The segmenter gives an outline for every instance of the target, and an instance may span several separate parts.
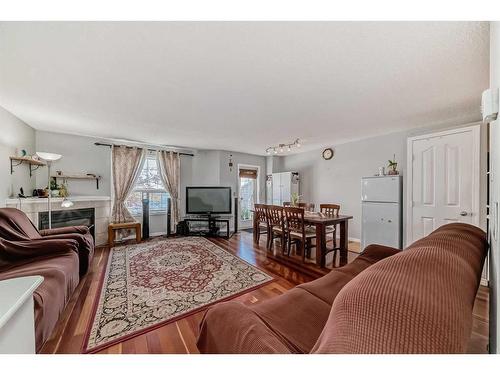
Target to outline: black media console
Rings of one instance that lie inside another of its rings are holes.
[[[188,235],[200,235],[210,237],[222,237],[228,239],[235,233],[230,233],[230,222],[234,218],[231,216],[225,216],[201,215],[196,216],[189,216],[184,218],[183,220],[188,223],[189,230]],[[224,236],[221,232],[221,229],[219,224],[223,224],[225,227],[225,231]],[[198,223],[202,225],[190,225],[190,223]]]

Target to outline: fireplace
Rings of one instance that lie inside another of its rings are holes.
[[[76,226],[83,225],[88,226],[93,237],[95,237],[95,208],[85,208],[83,209],[77,209],[56,211],[52,211],[52,228],[56,228],[70,226]],[[39,229],[48,229],[48,212],[39,212]]]

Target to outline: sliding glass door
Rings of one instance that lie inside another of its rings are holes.
[[[252,228],[252,224],[254,204],[257,203],[257,199],[258,187],[257,182],[258,180],[257,169],[249,168],[239,168],[239,215],[238,219],[240,229]]]

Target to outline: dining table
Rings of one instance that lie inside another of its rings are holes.
[[[315,241],[316,239],[316,249],[317,253],[316,260],[316,265],[322,268],[325,268],[326,255],[329,250],[327,247],[326,228],[333,225],[339,225],[339,241],[337,249],[340,254],[339,265],[342,266],[348,263],[348,226],[349,220],[353,218],[351,215],[328,215],[323,213],[313,212],[305,212],[304,214],[304,223],[307,225],[315,226],[316,234]]]
[[[324,213],[304,211],[304,221],[305,225],[314,226],[316,232],[315,243],[317,252],[315,260],[317,266],[321,268],[325,268],[326,260],[326,254],[333,249],[328,249],[326,236],[327,232],[327,227],[334,225],[339,225],[339,239],[338,246],[334,250],[339,250],[339,265],[342,266],[348,263],[348,225],[353,216],[347,215],[329,215]],[[253,215],[254,219],[253,223],[254,227],[253,234],[255,243],[257,240],[257,230],[254,229],[259,225],[256,215]]]

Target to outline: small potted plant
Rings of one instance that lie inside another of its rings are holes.
[[[69,196],[68,188],[67,188],[66,184],[62,183],[60,186],[59,191],[59,196],[65,198]]]
[[[60,188],[55,179],[52,179],[50,182],[50,188],[51,196],[54,197],[58,197],[59,195],[59,190]]]
[[[295,207],[299,205],[298,204],[300,201],[301,196],[300,195],[296,193],[292,193],[291,196],[291,205]]]
[[[398,162],[397,164],[396,160],[395,155],[394,153],[393,160],[388,160],[388,175],[398,175],[399,173],[397,169]]]

